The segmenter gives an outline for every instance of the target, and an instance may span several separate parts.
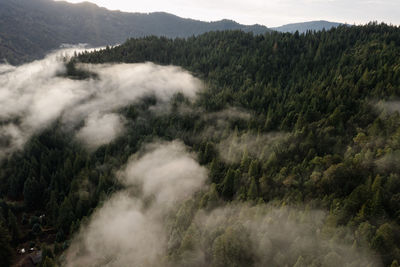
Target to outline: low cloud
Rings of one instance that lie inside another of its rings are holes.
[[[234,107],[230,107],[228,108],[217,112],[209,113],[205,113],[202,117],[203,120],[207,122],[207,128],[202,132],[201,137],[205,137],[209,139],[218,141],[222,138],[226,138],[230,134],[232,125],[239,123],[245,124],[251,118],[251,114],[248,111]]]
[[[217,144],[218,153],[222,160],[228,163],[239,163],[245,153],[252,158],[263,159],[267,159],[273,151],[274,147],[288,138],[290,134],[279,132],[260,133],[256,134],[254,132],[238,130],[243,128],[247,129],[247,126],[252,116],[249,111],[235,107],[231,107],[217,112],[209,113],[204,113],[200,118],[205,121],[207,126],[202,131],[196,138],[202,140],[206,139]]]
[[[307,210],[285,207],[279,208],[267,205],[252,206],[244,204],[231,204],[224,207],[218,208],[210,212],[200,210],[195,216],[191,224],[183,235],[176,261],[170,266],[383,266],[373,253],[361,245],[354,247],[353,243],[354,239],[349,228],[329,228],[325,223],[327,213],[316,210]]]
[[[124,119],[120,115],[111,113],[102,115],[98,113],[91,113],[85,120],[85,124],[76,134],[77,139],[81,140],[88,148],[93,149],[105,144],[108,144],[122,133],[124,129]]]
[[[250,158],[264,159],[268,158],[273,151],[274,146],[281,142],[287,138],[288,134],[278,133],[271,133],[256,135],[249,133],[245,133],[240,135],[237,133],[232,133],[229,137],[221,141],[217,146],[219,154],[224,161],[230,163],[235,163],[240,162],[244,153],[246,153]]]
[[[199,166],[194,157],[188,154],[184,146],[178,142],[170,143],[172,144],[159,146],[155,144],[148,146],[146,150],[153,150],[140,158],[138,161],[133,161],[128,165],[122,178],[123,183],[128,186],[138,186],[142,188],[142,192],[145,197],[154,196],[157,205],[162,205],[171,206],[176,202],[191,196],[197,190],[203,186],[207,174],[204,168]]]
[[[376,160],[375,159],[375,164],[379,171],[388,172],[395,172],[399,171],[400,167],[400,150],[396,150],[388,153],[381,157]]]
[[[194,155],[188,152],[184,145],[180,142],[152,144],[146,148],[144,152],[131,158],[125,169],[120,172],[119,176],[126,189],[116,194],[94,213],[88,225],[81,230],[66,253],[66,259],[65,266],[161,266],[166,255],[167,241],[168,234],[165,225],[166,217],[179,203],[193,196],[193,193],[203,187],[207,176],[207,171],[196,162]]]
[[[83,226],[64,255],[63,266],[218,266],[382,266],[378,258],[359,240],[353,234],[352,228],[329,226],[327,212],[305,208],[279,207],[267,204],[252,205],[244,203],[232,203],[212,209],[199,209],[195,191],[204,190],[207,173],[206,169],[197,163],[194,155],[189,152],[181,142],[150,144],[142,151],[131,157],[127,165],[117,175],[126,188],[115,194],[93,214],[88,224]]]
[[[377,109],[377,110],[384,113],[385,114],[391,114],[396,112],[400,113],[400,101],[396,101],[395,100],[391,101],[380,101],[372,105]]]
[[[201,86],[200,82],[190,74],[177,67],[167,66],[158,66],[151,63],[139,64],[124,64],[80,65],[79,68],[98,74],[96,79],[78,80],[73,80],[62,76],[66,71],[63,58],[73,54],[73,48],[56,52],[41,60],[17,67],[6,65],[0,65],[0,131],[2,132],[0,144],[0,157],[22,148],[32,135],[41,131],[55,121],[59,120],[69,129],[75,129],[84,120],[85,124],[78,132],[78,139],[83,140],[92,148],[110,141],[122,132],[122,120],[117,119],[115,113],[121,108],[134,103],[147,96],[154,96],[161,103],[166,102],[177,93],[181,93],[190,98],[194,97]],[[114,131],[110,131],[109,127],[100,126],[97,131],[93,131],[94,124],[100,120],[108,121],[117,126]],[[90,140],[86,138],[90,132]]]

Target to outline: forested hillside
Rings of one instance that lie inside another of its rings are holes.
[[[329,30],[333,28],[337,27],[343,24],[341,23],[331,22],[321,20],[323,21],[314,21],[298,23],[294,23],[283,25],[279,27],[270,28],[272,29],[281,32],[287,32],[294,33],[297,31],[300,33],[305,33],[308,31],[316,31]]]
[[[58,49],[63,44],[72,44],[87,43],[92,46],[99,46],[112,45],[124,42],[128,37],[141,37],[151,35],[164,36],[172,38],[196,35],[210,31],[239,29],[256,33],[264,33],[270,30],[261,25],[245,26],[229,20],[224,20],[213,22],[205,22],[177,17],[171,14],[161,12],[146,14],[111,11],[88,2],[77,4],[48,0],[1,0],[0,5],[0,60],[6,60],[12,64],[18,64],[40,58],[54,49]]]
[[[400,255],[400,102],[400,28],[372,23],[365,26],[352,27],[342,26],[332,30],[305,34],[273,33],[259,36],[239,31],[213,32],[185,39],[150,37],[129,40],[121,46],[90,53],[85,52],[70,60],[63,76],[74,80],[87,79],[95,83],[97,78],[91,64],[153,62],[157,64],[180,66],[202,80],[204,87],[193,101],[179,93],[173,96],[161,113],[157,112],[160,99],[151,95],[115,111],[125,118],[126,131],[115,140],[90,151],[73,139],[73,129],[65,130],[61,119],[57,120],[44,130],[33,135],[23,149],[8,156],[0,163],[0,226],[1,259],[11,261],[12,251],[24,242],[35,242],[34,247],[42,246],[43,256],[42,265],[91,266],[100,265],[121,266],[121,258],[142,248],[146,242],[134,247],[134,234],[115,234],[120,238],[126,236],[130,239],[121,245],[110,254],[106,239],[98,241],[94,248],[89,245],[99,224],[89,222],[110,221],[117,202],[132,197],[127,193],[141,195],[144,211],[148,206],[151,213],[144,218],[157,217],[154,206],[163,195],[148,195],[119,177],[118,169],[129,174],[132,159],[136,168],[146,173],[155,168],[141,150],[145,143],[179,141],[183,143],[164,146],[150,155],[165,155],[153,164],[163,165],[165,158],[175,158],[183,145],[196,155],[200,167],[194,167],[192,179],[201,167],[207,170],[206,186],[168,212],[162,221],[166,234],[154,243],[165,241],[166,252],[140,262],[144,265],[186,266],[398,266]],[[188,184],[175,182],[172,191]],[[149,179],[159,174],[160,170],[147,174]],[[186,166],[193,166],[193,161],[185,158]],[[157,224],[152,233],[160,233]],[[172,172],[175,165],[166,163]],[[107,228],[102,234],[115,231]],[[8,146],[6,138],[0,145]],[[91,265],[84,261],[92,258]],[[149,192],[165,192],[159,189]]]

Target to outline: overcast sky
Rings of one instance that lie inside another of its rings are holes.
[[[372,21],[384,22],[400,25],[400,0],[91,0],[89,1],[109,9],[133,12],[144,12],[165,11],[182,17],[210,21],[219,20],[224,18],[231,19],[246,24],[262,24],[271,27],[289,23],[316,20],[326,20],[340,22],[345,22],[351,24],[360,24]],[[74,3],[82,2],[82,0],[67,0]]]

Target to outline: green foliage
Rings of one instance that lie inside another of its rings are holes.
[[[114,175],[143,144],[156,140],[181,140],[197,154],[200,163],[208,168],[210,187],[196,195],[196,199],[181,206],[169,222],[175,230],[170,233],[169,254],[175,256],[185,253],[194,253],[199,242],[209,249],[207,256],[215,266],[252,266],[253,254],[239,245],[248,242],[239,225],[226,229],[205,240],[195,241],[199,228],[192,225],[194,216],[199,208],[210,211],[229,201],[268,202],[277,205],[293,205],[325,210],[329,214],[321,231],[334,239],[347,239],[355,248],[365,243],[377,252],[386,266],[399,259],[400,183],[399,153],[400,149],[400,114],[393,108],[400,93],[400,28],[373,23],[360,27],[341,26],[329,31],[301,34],[274,33],[256,36],[238,31],[213,32],[185,39],[173,39],[150,37],[129,40],[119,47],[79,55],[74,61],[88,63],[123,62],[132,63],[150,61],[164,65],[177,64],[204,80],[205,87],[193,104],[177,94],[172,102],[170,112],[160,113],[150,112],[157,100],[150,98],[119,110],[127,119],[125,135],[89,154],[55,123],[29,141],[25,150],[12,156],[0,164],[0,196],[9,200],[24,200],[25,206],[19,211],[30,212],[45,212],[50,226],[57,228],[56,242],[65,242],[92,211],[121,187]],[[290,262],[291,266],[331,264],[341,260],[339,252],[325,249],[319,259],[312,259],[306,255],[298,254]],[[223,126],[221,130],[214,128],[221,122],[208,118],[216,114],[231,112],[231,106],[244,111],[246,119],[222,119]],[[286,262],[280,252],[273,256],[276,264]],[[4,205],[3,217],[8,218],[8,205]],[[351,229],[352,233],[340,232],[344,227]],[[208,129],[216,129],[212,135],[207,134]],[[58,244],[56,255],[63,249]]]
[[[250,240],[248,235],[244,229],[239,226],[237,227],[230,227],[226,229],[224,233],[214,240],[212,248],[213,256],[213,261],[212,266],[218,267],[229,266],[233,266],[237,267],[244,266],[253,266],[254,257],[251,255],[251,251],[246,248],[250,246]]]
[[[71,224],[75,221],[75,217],[73,212],[73,208],[71,203],[69,199],[67,198],[66,197],[60,206],[59,211],[58,222],[57,226],[65,232],[63,233],[69,233],[70,228]]]
[[[400,125],[400,119],[398,113],[379,108],[374,102],[395,99],[400,96],[399,68],[400,64],[400,28],[381,24],[371,23],[361,27],[342,26],[328,31],[300,34],[287,34],[275,33],[259,36],[238,32],[207,33],[201,36],[175,40],[153,37],[128,40],[125,44],[112,49],[79,55],[78,60],[89,63],[150,61],[165,65],[172,64],[182,66],[204,79],[207,86],[195,105],[202,107],[207,111],[217,111],[231,106],[240,107],[252,113],[251,118],[245,127],[240,127],[234,136],[249,133],[265,134],[271,131],[288,132],[288,139],[276,141],[272,148],[264,149],[267,153],[251,154],[253,147],[243,149],[239,162],[220,163],[221,151],[206,154],[206,145],[199,145],[200,161],[210,166],[210,177],[221,197],[226,200],[274,200],[297,204],[312,200],[320,207],[330,208],[330,221],[336,225],[348,225],[357,228],[358,236],[382,254],[386,265],[397,259],[397,245],[388,239],[384,225],[397,225],[400,221],[398,188],[398,164],[393,149],[399,149],[397,129]],[[337,254],[331,253],[324,258],[327,264],[333,263]],[[203,207],[209,198],[208,192],[202,199]],[[231,147],[226,158],[233,159]],[[213,139],[217,147],[221,140]],[[260,141],[255,146],[267,145]],[[298,259],[298,264],[302,265],[303,259]],[[203,140],[203,144],[210,144]]]
[[[236,173],[233,169],[229,169],[221,185],[222,190],[221,191],[222,196],[223,196],[227,199],[232,199],[235,193],[235,182],[237,174]]]

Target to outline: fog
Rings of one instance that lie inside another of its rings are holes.
[[[182,266],[312,266],[381,266],[379,259],[374,256],[372,252],[364,248],[365,244],[361,244],[357,247],[353,246],[351,229],[330,227],[325,224],[328,215],[322,211],[302,208],[280,207],[264,204],[256,206],[242,203],[233,203],[213,210],[209,212],[201,210],[196,214],[181,244],[180,251],[180,256],[175,264]],[[333,234],[333,238],[329,237]]]
[[[280,132],[258,133],[247,130],[247,126],[252,116],[252,115],[249,111],[235,107],[229,107],[220,111],[211,113],[203,112],[201,118],[207,125],[198,136],[194,136],[199,140],[203,140],[206,139],[212,141],[216,144],[216,148],[221,159],[226,163],[230,164],[240,162],[244,154],[246,154],[251,158],[255,158],[261,160],[266,160],[271,154],[276,146],[287,140],[289,137],[289,133]],[[240,131],[237,126],[242,126]],[[242,129],[246,127],[246,131]]]
[[[168,213],[172,211],[174,207],[186,199],[191,198],[194,192],[198,190],[204,185],[208,172],[196,162],[194,155],[189,152],[181,142],[176,142],[152,144],[146,147],[143,152],[133,156],[128,162],[126,167],[118,173],[119,179],[127,188],[116,194],[94,213],[88,225],[82,228],[66,253],[66,266],[160,266],[166,251],[167,243],[167,232],[165,226],[165,220]]]
[[[0,65],[0,157],[5,156],[21,148],[33,135],[42,131],[51,124],[58,120],[69,130],[76,130],[77,138],[92,149],[109,142],[120,135],[124,129],[124,119],[115,114],[119,109],[136,102],[147,95],[156,97],[160,106],[178,92],[189,98],[194,97],[201,87],[200,82],[190,74],[177,67],[169,66],[158,66],[151,63],[139,64],[126,64],[80,65],[79,68],[96,74],[96,78],[81,80],[74,80],[65,76],[66,70],[63,59],[73,53],[74,49],[67,49],[52,53],[44,59],[16,67],[7,65]],[[98,128],[94,125],[103,125]]]
[[[252,158],[256,158],[260,160],[266,159],[270,156],[273,151],[274,146],[285,140],[288,136],[288,134],[281,133],[275,132],[277,133],[272,133],[255,135],[251,133],[242,133],[244,134],[233,133],[219,143],[217,147],[220,155],[223,160],[228,163],[239,163],[245,153]]]
[[[124,187],[119,192],[115,193],[93,212],[87,223],[83,223],[62,258],[64,266],[278,266],[380,266],[380,263],[362,243],[357,243],[350,228],[329,226],[329,218],[325,212],[308,208],[249,203],[224,203],[219,197],[215,186],[210,188],[215,198],[214,205],[200,205],[201,198],[208,189],[207,182],[208,170],[197,162],[196,155],[180,141],[164,142],[160,141],[145,146],[130,158],[123,168],[115,172],[115,176]],[[28,140],[56,122],[61,124],[61,129],[72,134],[77,142],[82,142],[90,151],[111,142],[123,134],[127,123],[135,123],[120,115],[121,109],[137,102],[147,96],[155,97],[158,103],[151,110],[162,111],[174,94],[181,93],[190,99],[194,98],[203,85],[189,73],[179,68],[171,66],[158,66],[151,63],[139,64],[110,64],[94,65],[82,64],[77,67],[95,74],[93,78],[82,80],[75,80],[65,76],[66,70],[63,58],[74,50],[65,50],[50,55],[44,59],[17,67],[0,64],[0,159],[22,148]],[[288,137],[283,133],[256,134],[251,132],[241,133],[231,127],[237,123],[247,123],[251,116],[248,112],[233,107],[219,112],[201,114],[201,119],[207,121],[207,127],[196,137],[214,139],[220,156],[228,164],[237,163],[245,155],[262,160],[268,158],[275,145]],[[391,157],[380,162],[382,168],[396,164]]]
[[[110,113],[108,114],[101,114],[94,112],[88,116],[85,120],[84,126],[75,134],[77,138],[88,146],[88,148],[94,149],[102,145],[109,143],[117,137],[123,132],[124,126],[124,121],[123,117],[117,114]]]
[[[82,225],[80,230],[73,239],[71,245],[64,255],[63,266],[299,266],[382,266],[380,261],[362,240],[357,240],[351,228],[331,226],[327,212],[306,207],[289,207],[284,205],[270,204],[239,203],[234,202],[212,207],[200,208],[196,192],[207,192],[207,170],[198,164],[195,155],[179,141],[167,142],[155,143],[146,146],[130,158],[128,162],[115,176],[126,187],[115,194],[93,213],[88,223]]]
[[[384,115],[391,114],[396,112],[400,113],[400,101],[393,100],[391,101],[378,101],[378,102],[373,104],[374,107],[379,111],[384,113]]]
[[[351,228],[330,226],[326,212],[305,207],[289,207],[270,204],[232,203],[210,209],[198,209],[196,202],[196,191],[205,190],[207,171],[197,163],[194,155],[180,142],[158,143],[150,145],[132,157],[125,168],[117,172],[117,176],[126,188],[115,194],[93,213],[87,225],[83,225],[64,256],[63,266],[339,266],[381,266],[379,259],[358,239],[357,246]]]
[[[251,118],[251,114],[245,110],[233,107],[229,107],[223,110],[216,112],[209,113],[203,112],[202,120],[207,121],[208,126],[205,128],[199,138],[207,138],[213,140],[219,141],[226,138],[230,135],[232,131],[231,126],[237,123],[246,123]]]
[[[192,196],[195,191],[204,186],[205,179],[207,175],[205,169],[199,166],[194,156],[187,153],[183,145],[179,142],[174,142],[167,145],[162,145],[154,144],[147,146],[146,150],[154,150],[145,154],[139,160],[130,162],[121,177],[124,184],[128,186],[137,186],[141,187],[144,197],[154,196],[154,200],[157,205],[171,207],[178,201],[188,197]]]

